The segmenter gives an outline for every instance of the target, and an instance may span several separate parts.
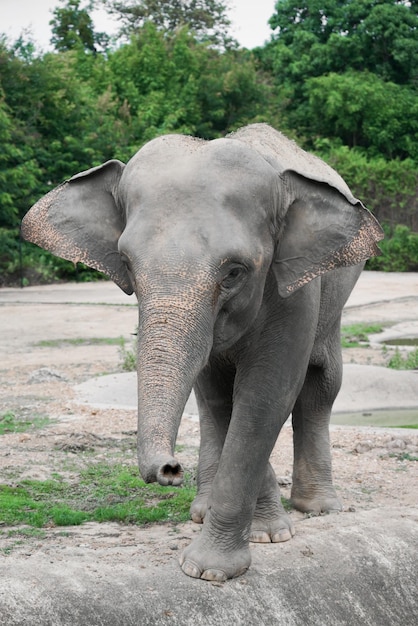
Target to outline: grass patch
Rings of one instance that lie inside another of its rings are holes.
[[[9,411],[0,416],[0,435],[11,433],[18,433],[25,432],[29,430],[40,429],[52,423],[52,421],[49,417],[41,416],[35,416],[29,419],[18,418],[13,412]]]
[[[414,455],[409,454],[411,453],[405,452],[401,452],[403,453],[391,453],[389,456],[392,458],[396,458],[400,461],[418,461],[418,456]]]
[[[74,346],[97,345],[116,345],[120,346],[124,345],[124,337],[110,338],[105,338],[64,338],[52,340],[43,340],[33,344],[36,347],[46,347],[51,348],[58,347],[62,347],[66,345]]]
[[[6,535],[10,538],[19,537],[44,539],[46,536],[46,532],[38,528],[28,527],[23,527],[16,530],[9,530]]]
[[[54,525],[59,526],[79,525],[87,521],[95,521],[99,522],[116,521],[124,523],[145,524],[170,521],[175,522],[186,521],[189,517],[189,507],[195,495],[195,488],[188,484],[180,488],[147,485],[139,478],[137,468],[120,465],[96,464],[80,472],[78,483],[69,483],[58,477],[45,481],[24,480],[16,486],[0,485],[0,522],[8,525],[21,524],[38,528]]]
[[[127,372],[136,371],[137,364],[136,349],[136,341],[134,347],[130,349],[126,347],[126,343],[123,339],[119,349],[119,353],[121,361],[121,369]]]
[[[408,353],[405,357],[401,353],[397,348],[394,354],[389,361],[387,366],[392,369],[399,370],[411,370],[418,369],[418,348]]]
[[[283,496],[281,496],[281,502],[285,511],[289,512],[293,510],[294,508],[291,503],[291,500]]]
[[[378,324],[364,324],[360,323],[341,327],[341,344],[343,348],[366,347],[368,344],[370,334],[376,334],[383,331],[383,326]]]

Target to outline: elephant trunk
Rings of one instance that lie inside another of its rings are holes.
[[[157,482],[163,485],[180,485],[183,480],[183,469],[180,464],[174,457],[174,448],[183,411],[197,376],[207,361],[212,345],[212,337],[213,331],[210,327],[210,308],[202,306],[184,306],[184,303],[160,297],[158,302],[141,303],[138,333],[138,458],[140,473],[146,482]]]

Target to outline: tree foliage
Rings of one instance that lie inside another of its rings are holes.
[[[344,72],[349,69],[375,73],[383,79],[402,84],[411,83],[417,79],[418,57],[418,42],[416,35],[418,25],[417,6],[416,0],[409,2],[399,2],[395,0],[304,0],[279,0],[276,4],[276,12],[270,19],[270,24],[274,32],[273,45],[276,67],[290,77],[318,76],[330,72]]]
[[[186,25],[199,42],[207,42],[225,47],[235,46],[237,42],[228,34],[231,22],[227,15],[228,2],[224,2],[217,0],[172,0],[168,2],[164,0],[131,0],[127,2],[118,0],[104,0],[104,4],[108,7],[109,11],[118,17],[122,24],[121,33],[129,38],[132,34],[137,34],[147,22],[151,22],[161,32],[172,33]]]
[[[417,120],[418,48],[418,18],[415,0],[406,3],[394,0],[314,0],[279,0],[270,22],[274,33],[271,42],[257,53],[263,67],[274,75],[278,96],[287,125],[298,130],[299,135],[313,138],[318,135],[340,139],[345,145],[362,147],[372,154],[384,154],[386,158],[417,158]]]
[[[418,173],[417,162],[412,159],[398,159],[386,160],[383,156],[369,157],[364,151],[337,144],[327,139],[317,139],[315,146],[316,153],[340,173],[357,197],[362,199],[370,210],[377,216],[379,220],[389,225],[392,231],[397,223],[402,223],[418,234],[417,192],[418,186]]]
[[[273,35],[270,42],[252,52],[241,48],[228,37],[227,0],[196,0],[165,2],[161,0],[58,0],[51,20],[53,51],[39,52],[35,42],[24,34],[12,43],[0,36],[0,271],[13,273],[17,266],[19,222],[22,216],[39,197],[71,175],[115,157],[127,161],[147,140],[164,133],[186,133],[209,139],[222,136],[244,124],[265,121],[282,130],[310,150],[314,150],[340,172],[354,191],[387,227],[389,242],[379,268],[399,267],[394,256],[402,245],[415,255],[418,226],[417,191],[418,131],[416,1],[370,0],[278,0],[271,21]],[[24,248],[23,263],[29,266],[35,264],[46,281],[54,272],[67,277],[75,274],[73,266],[29,245]],[[120,18],[124,35],[115,40],[95,30],[91,14],[99,1]],[[399,223],[408,230],[397,230]]]
[[[53,18],[50,22],[52,30],[51,42],[57,51],[66,51],[81,47],[90,52],[95,53],[100,49],[105,49],[108,47],[110,38],[106,33],[95,32],[93,22],[90,14],[94,7],[94,0],[89,0],[84,8],[81,7],[82,0],[60,0],[62,6],[55,8],[53,12]]]
[[[385,81],[375,74],[368,72],[348,71],[342,74],[331,73],[306,80],[307,107],[309,111],[309,128],[312,134],[336,138],[340,138],[344,144],[351,147],[360,146],[369,150],[369,154],[382,155],[389,159],[397,157],[404,158],[412,157],[418,160],[418,99],[415,91],[404,85],[399,85],[390,81]]]

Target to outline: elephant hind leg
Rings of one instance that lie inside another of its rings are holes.
[[[333,485],[329,429],[329,423],[333,404],[341,386],[342,376],[342,362],[338,327],[333,337],[333,347],[322,351],[322,357],[309,365],[304,384],[293,409],[292,418],[294,437],[294,460],[291,499],[293,506],[299,510],[316,514],[329,511],[343,509]]]
[[[267,470],[265,479],[260,493],[257,502],[251,528],[250,541],[257,543],[275,543],[287,541],[292,538],[295,533],[294,527],[289,515],[285,511],[281,502],[280,490],[276,479],[275,472],[269,463]]]

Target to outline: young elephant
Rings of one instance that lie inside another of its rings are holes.
[[[240,575],[250,566],[249,540],[264,542],[286,541],[295,532],[281,505],[278,487],[269,457],[283,423],[292,412],[294,435],[293,505],[303,511],[321,512],[341,508],[332,483],[328,425],[332,406],[340,387],[342,368],[339,334],[341,311],[361,271],[364,260],[378,253],[377,243],[383,236],[378,224],[335,171],[265,124],[254,124],[219,140],[205,141],[180,135],[161,136],[147,144],[125,165],[116,159],[74,176],[41,199],[23,218],[22,236],[64,258],[82,262],[107,274],[128,294],[135,292],[139,308],[138,347],[138,455],[140,471],[145,481],[180,485],[184,471],[172,454],[184,406],[193,387],[196,393],[201,421],[201,444],[198,475],[198,494],[190,509],[194,521],[205,522],[198,537],[181,556],[182,571],[193,577],[220,581]]]

